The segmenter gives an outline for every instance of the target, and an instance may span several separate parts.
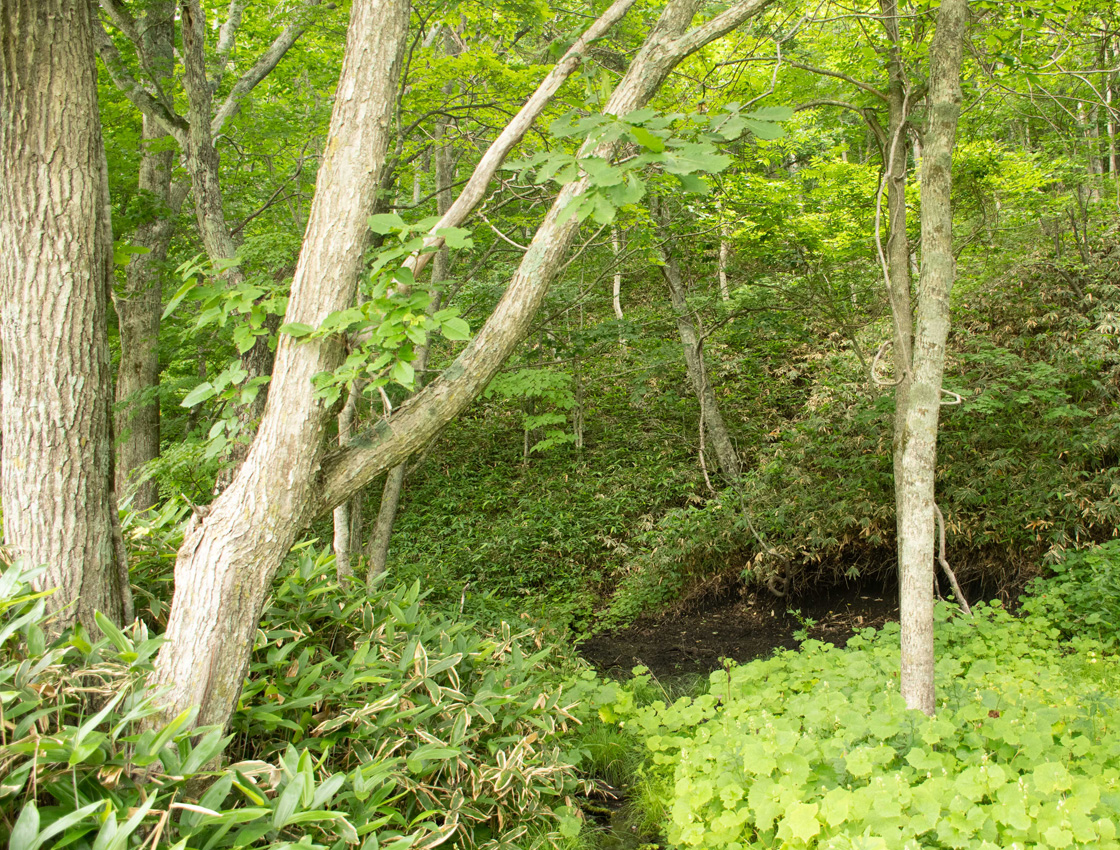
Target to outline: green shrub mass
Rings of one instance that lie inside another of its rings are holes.
[[[581,785],[570,753],[561,749],[562,732],[577,724],[572,712],[587,681],[576,678],[574,692],[563,684],[565,659],[529,628],[484,631],[424,606],[417,585],[382,589],[372,594],[338,587],[330,557],[305,549],[276,586],[257,636],[249,677],[229,736],[214,728],[189,729],[190,712],[168,721],[157,719],[157,695],[142,686],[160,642],[141,623],[124,633],[102,618],[105,637],[95,643],[79,632],[52,643],[45,638],[43,603],[17,566],[0,576],[0,838],[16,850],[69,846],[91,850],[123,850],[145,842],[178,850],[249,847],[428,848],[449,840],[448,846],[488,848],[550,846],[581,826],[568,802]]]
[[[978,607],[972,620],[939,607],[937,627],[939,706],[933,719],[906,709],[899,694],[898,625],[861,632],[843,649],[807,640],[799,650],[713,673],[706,694],[628,711],[624,724],[639,735],[648,751],[649,791],[666,810],[665,834],[672,846],[704,848],[1014,848],[1120,848],[1120,704],[1117,687],[1120,660],[1093,638],[1065,639],[1054,622],[1036,612],[1017,619],[997,604]]]

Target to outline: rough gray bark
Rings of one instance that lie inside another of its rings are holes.
[[[903,423],[900,477],[896,479],[900,584],[901,664],[901,691],[908,707],[932,714],[935,709],[933,624],[935,517],[934,497],[937,435],[946,340],[950,323],[950,295],[956,273],[952,245],[951,177],[952,155],[961,104],[960,66],[968,11],[967,0],[943,0],[938,13],[936,31],[930,50],[929,116],[923,139],[921,190],[922,265],[917,304],[910,384]]]
[[[176,590],[164,643],[157,658],[154,684],[167,686],[164,711],[174,714],[193,704],[200,706],[197,723],[226,725],[239,695],[264,597],[282,558],[302,528],[420,448],[479,394],[526,332],[579,226],[573,217],[561,223],[563,210],[587,184],[582,180],[562,190],[491,318],[446,371],[370,433],[360,434],[348,446],[324,456],[323,438],[330,412],[314,392],[312,377],[342,362],[342,343],[333,339],[296,340],[281,334],[269,402],[249,455],[233,482],[212,506],[208,516],[188,531],[175,567]],[[327,148],[285,319],[317,327],[327,315],[352,304],[368,234],[365,224],[383,160],[408,9],[402,0],[358,0],[353,7],[346,55]],[[686,33],[700,0],[672,0],[610,100],[607,110],[622,115],[645,104],[679,61],[764,8],[770,0],[747,0]],[[605,143],[594,152],[609,157],[616,147]],[[575,62],[560,60],[574,68],[587,42],[580,39]],[[444,219],[471,210],[470,202],[457,214],[455,204]],[[490,177],[501,160],[487,160]]]
[[[671,248],[672,243],[664,210],[651,210],[658,225],[659,235],[662,245],[659,249],[662,275],[668,287],[673,311],[682,345],[689,383],[701,407],[701,425],[716,455],[720,468],[727,479],[733,482],[737,480],[741,472],[740,461],[720,411],[717,399],[709,378],[704,358],[702,341],[690,314],[685,286],[679,267]]]
[[[111,380],[105,317],[113,270],[107,179],[98,108],[91,8],[87,0],[8,0],[0,5],[0,180],[0,346],[2,350],[2,437],[4,460],[0,485],[6,542],[18,556],[47,569],[35,586],[59,588],[47,601],[58,631],[77,620],[95,633],[94,610],[120,623],[131,607],[126,564],[121,563],[114,531],[116,504],[112,488]]]
[[[129,237],[132,245],[147,249],[147,253],[135,255],[126,270],[124,285],[114,292],[113,302],[119,321],[121,353],[116,385],[115,433],[116,437],[115,476],[117,494],[130,498],[133,509],[144,510],[156,505],[158,490],[155,480],[137,481],[137,472],[160,455],[159,403],[156,393],[159,383],[159,329],[162,306],[161,268],[174,232],[174,218],[185,195],[183,186],[172,187],[171,180],[174,152],[162,144],[169,136],[155,120],[143,115],[142,143],[143,148],[139,174],[139,190],[145,197],[151,212]],[[161,89],[169,84],[174,70],[174,0],[151,3],[136,24],[150,72],[157,75]]]

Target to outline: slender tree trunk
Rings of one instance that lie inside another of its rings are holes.
[[[730,299],[729,285],[727,271],[730,254],[730,235],[728,226],[724,223],[720,229],[720,240],[718,262],[718,279],[721,298],[726,304]]]
[[[383,485],[377,518],[367,546],[367,585],[386,571],[392,534],[406,477],[406,461],[390,470]],[[443,117],[436,121],[433,137],[435,147],[434,162],[437,213],[441,217],[447,213],[453,201],[454,165],[455,158],[447,136],[449,121]],[[437,252],[432,264],[431,281],[434,288],[448,279],[450,270],[450,252],[444,245]],[[417,350],[415,363],[417,386],[421,387],[430,352],[430,344],[425,344]],[[444,29],[444,51],[450,58],[460,54],[460,43],[449,29]],[[441,297],[437,291],[429,310],[433,313],[440,308]],[[453,94],[454,84],[448,83],[443,90],[445,95]],[[418,194],[413,203],[420,202]]]
[[[623,319],[624,315],[621,303],[621,286],[622,278],[620,262],[621,246],[619,230],[614,226],[611,230],[611,242],[615,265],[612,283],[612,304],[615,316],[619,320]]]
[[[929,121],[924,136],[921,187],[922,229],[922,264],[912,361],[912,378],[905,409],[902,439],[901,475],[896,481],[899,549],[901,648],[901,691],[908,707],[932,714],[935,709],[933,622],[935,521],[934,500],[937,434],[946,341],[950,323],[950,295],[956,273],[952,245],[951,177],[952,155],[961,104],[960,66],[968,11],[968,0],[943,0],[938,12],[937,27],[930,51]]]
[[[336,564],[336,574],[340,582],[352,577],[353,571],[351,562],[352,522],[351,500],[346,500],[335,507],[333,515],[334,532],[333,537],[333,548]],[[338,442],[340,446],[348,443],[352,436],[358,401],[361,391],[360,386],[353,386],[349,391],[344,407],[338,417]]]
[[[191,178],[196,216],[205,250],[210,261],[216,264],[236,258],[238,244],[225,217],[220,176],[220,159],[211,129],[213,114],[213,88],[207,74],[205,51],[205,17],[199,0],[180,0],[180,16],[183,51],[183,87],[187,97],[189,126],[185,156],[186,166]],[[267,386],[262,386],[254,401],[239,410],[240,439],[234,443],[230,459],[218,476],[218,489],[226,487],[248,454],[248,441],[267,401]],[[257,336],[253,346],[241,356],[242,367],[247,373],[246,381],[270,375],[273,361],[267,335]],[[244,282],[244,275],[238,266],[231,266],[222,272],[223,279],[233,288]]]
[[[664,209],[651,211],[655,219],[659,221],[660,238],[665,246],[659,249],[662,263],[661,270],[669,289],[672,306],[685,357],[688,380],[700,405],[702,425],[724,475],[731,481],[737,480],[741,471],[739,459],[719,408],[718,402],[708,376],[701,340],[689,312],[685,288],[678,263],[672,253]]]
[[[143,121],[139,190],[146,198],[153,212],[132,234],[131,243],[148,251],[134,256],[126,270],[124,286],[112,298],[119,322],[121,353],[116,384],[117,411],[115,415],[116,452],[115,489],[122,497],[131,495],[134,510],[145,510],[157,504],[158,490],[155,480],[137,481],[137,472],[160,454],[159,382],[159,330],[162,307],[162,269],[174,230],[174,219],[184,198],[184,186],[171,187],[174,151],[166,146],[169,136],[160,124],[145,114]],[[174,0],[150,4],[137,22],[151,70],[160,75],[162,84],[171,79],[174,71]]]
[[[154,685],[164,685],[164,713],[173,715],[192,705],[200,706],[196,723],[227,725],[240,691],[263,601],[284,555],[305,525],[420,449],[479,394],[527,332],[580,225],[563,211],[588,185],[583,178],[561,190],[492,315],[453,363],[409,402],[341,449],[325,453],[323,438],[330,412],[315,395],[311,378],[342,363],[341,343],[329,338],[298,341],[281,334],[269,401],[249,455],[230,487],[215,501],[207,518],[188,530],[175,567],[176,590],[164,643],[157,658]],[[367,238],[365,222],[383,161],[408,10],[401,0],[358,0],[353,6],[347,49],[325,158],[321,164],[304,247],[294,278],[286,320],[315,326],[353,302]],[[611,96],[606,111],[624,115],[645,105],[679,61],[764,9],[770,0],[745,0],[686,32],[700,0],[670,0],[654,30]],[[503,155],[486,153],[476,182],[473,176],[448,214],[456,224],[477,204]],[[534,95],[499,139],[519,139],[548,98]],[[559,63],[563,73],[545,80],[558,83],[573,70],[591,37],[585,34]],[[603,32],[630,4],[617,1],[589,31]],[[613,156],[618,144],[609,142],[594,146],[587,142],[580,155]]]
[[[0,5],[0,237],[0,346],[2,350],[2,437],[4,460],[0,481],[6,542],[18,556],[47,569],[35,582],[37,588],[59,588],[48,600],[56,631],[78,620],[96,635],[95,610],[120,623],[130,610],[131,598],[114,528],[117,507],[112,487],[111,384],[106,318],[113,266],[107,178],[98,107],[91,6],[86,0],[8,0]]]

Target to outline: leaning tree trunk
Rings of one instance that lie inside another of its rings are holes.
[[[176,591],[163,646],[156,660],[155,685],[165,685],[164,713],[176,714],[191,706],[200,706],[196,723],[227,724],[240,692],[264,598],[285,553],[306,524],[415,452],[476,398],[524,336],[579,228],[577,220],[563,211],[587,186],[584,179],[562,189],[492,316],[451,366],[416,396],[345,448],[324,454],[323,438],[330,411],[315,394],[311,378],[342,363],[341,343],[332,339],[297,340],[281,334],[268,404],[250,453],[234,481],[186,536],[175,566]],[[328,314],[351,305],[367,239],[365,222],[382,164],[408,10],[403,0],[360,0],[354,3],[346,53],[327,148],[287,312],[287,321],[318,326]],[[671,0],[655,29],[606,105],[610,114],[625,114],[644,105],[681,60],[764,8],[770,0],[746,0],[685,33],[700,0]],[[481,198],[503,155],[491,148],[439,228],[459,223]],[[567,53],[546,81],[553,93],[581,60],[594,30],[602,34],[630,5],[630,0],[618,0]],[[520,139],[548,100],[541,87],[498,138],[505,152]],[[613,156],[614,142],[583,150],[582,155]],[[434,232],[425,242],[439,246]]]
[[[660,219],[658,229],[664,246],[660,250],[662,264],[661,270],[670,292],[672,307],[683,349],[688,379],[701,408],[701,426],[705,430],[716,455],[720,468],[727,479],[735,482],[741,473],[740,461],[720,411],[717,399],[709,379],[703,353],[702,342],[689,314],[685,289],[679,266],[671,251],[666,219],[662,209],[660,217],[654,211],[654,217]]]
[[[938,13],[937,28],[930,50],[929,122],[924,135],[921,186],[922,263],[912,360],[912,378],[905,407],[901,477],[896,480],[900,584],[901,664],[901,691],[908,707],[933,715],[935,705],[933,618],[935,519],[934,497],[937,435],[946,342],[950,323],[950,297],[955,271],[952,243],[951,178],[952,156],[961,102],[960,68],[968,8],[966,0],[943,0]]]
[[[47,601],[58,630],[78,620],[95,633],[94,610],[120,623],[131,604],[126,571],[114,539],[115,498],[112,491],[111,380],[105,315],[114,266],[106,168],[100,127],[90,4],[84,0],[8,0],[0,5],[0,249],[0,345],[2,349],[2,437],[4,459],[1,485],[6,543],[30,564],[47,566],[35,586],[59,588]]]

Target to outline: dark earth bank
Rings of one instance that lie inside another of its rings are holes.
[[[794,632],[807,626],[809,638],[842,645],[859,629],[879,626],[898,617],[897,588],[867,584],[835,587],[812,594],[778,597],[763,588],[711,599],[686,611],[675,610],[654,618],[644,618],[628,628],[592,636],[579,647],[582,655],[603,674],[628,675],[634,666],[644,665],[658,678],[706,674],[721,667],[724,657],[742,663],[771,654],[776,648],[797,648]]]

